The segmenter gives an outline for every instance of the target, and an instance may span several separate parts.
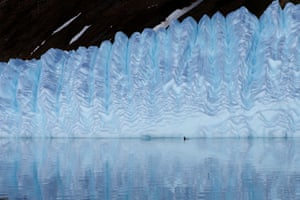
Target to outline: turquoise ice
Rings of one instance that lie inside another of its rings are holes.
[[[190,17],[181,22],[173,21],[167,29],[152,30],[147,28],[141,33],[135,33],[129,37],[120,32],[116,34],[114,42],[105,41],[98,47],[80,48],[75,51],[66,51],[51,49],[38,60],[26,60],[12,59],[7,63],[0,63],[0,137],[7,137],[180,137],[184,136],[193,137],[300,137],[300,6],[289,3],[282,10],[277,1],[273,2],[259,19],[243,7],[225,17],[218,12],[211,18],[204,16],[198,23]]]

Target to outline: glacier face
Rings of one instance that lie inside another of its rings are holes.
[[[75,51],[63,51],[52,48],[38,60],[27,60],[12,59],[7,63],[0,63],[0,136],[5,137],[135,137],[146,136],[169,137],[187,136],[192,137],[300,137],[300,5],[287,4],[282,11],[277,1],[273,2],[259,19],[250,13],[243,7],[225,17],[218,12],[211,18],[204,16],[198,23],[190,17],[181,22],[173,21],[168,29],[161,29],[156,32],[151,29],[146,29],[141,33],[135,33],[129,38],[121,32],[117,33],[113,45],[108,41],[103,42],[100,47],[79,48]]]

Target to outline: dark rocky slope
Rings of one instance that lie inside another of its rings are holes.
[[[189,5],[195,1],[191,0],[100,0],[26,0],[0,0],[0,61],[7,61],[11,58],[21,58],[25,59],[38,58],[50,48],[58,48],[66,50],[75,49],[81,46],[99,45],[104,40],[112,40],[117,31],[122,31],[129,35],[137,31],[141,31],[147,27],[153,27],[161,22],[173,11],[178,8],[182,8]],[[255,15],[259,16],[273,0],[256,1],[258,0],[204,0],[203,2],[182,17],[191,16],[198,20],[205,14],[211,15],[218,11],[225,14],[242,6],[246,6]],[[74,42],[70,43],[73,37],[83,29],[87,24],[89,27],[80,38]],[[63,29],[55,33],[54,31],[76,15],[77,17],[70,24]],[[282,0],[280,2],[282,6],[288,1]],[[295,0],[294,3],[299,3],[299,0]]]

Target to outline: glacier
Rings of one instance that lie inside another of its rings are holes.
[[[99,46],[82,47],[75,51],[64,51],[57,49],[51,49],[38,60],[28,60],[12,59],[7,63],[0,63],[0,137],[7,137],[145,137],[263,137],[300,137],[300,5],[288,3],[283,10],[279,5],[278,1],[274,1],[259,19],[243,7],[229,14],[225,17],[218,12],[210,18],[204,15],[198,23],[190,16],[181,22],[172,21],[169,27],[156,30],[146,29],[141,33],[135,33],[128,38],[124,33],[118,31],[113,42],[105,41]]]

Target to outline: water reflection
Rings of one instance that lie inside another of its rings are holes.
[[[111,140],[101,139],[72,139],[34,140],[2,140],[0,142],[0,199],[61,199],[195,199],[300,199],[300,140],[293,140],[275,139],[271,140],[255,139],[251,140],[227,139],[190,140],[186,141],[176,139],[147,141],[134,139]]]

